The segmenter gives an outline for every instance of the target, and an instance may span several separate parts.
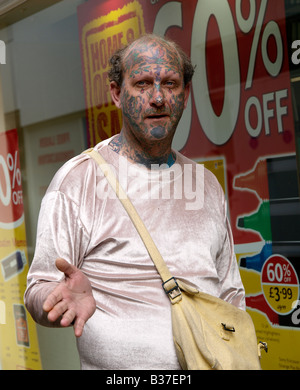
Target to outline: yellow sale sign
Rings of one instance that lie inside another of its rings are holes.
[[[23,297],[26,287],[26,278],[28,270],[27,249],[22,190],[17,131],[13,130],[0,134],[0,369],[8,370],[25,369],[41,369],[41,363],[35,324],[27,312],[23,302]]]
[[[115,51],[129,43],[141,35],[145,32],[142,7],[138,1],[133,1],[127,5],[87,22],[82,29],[81,38],[81,43],[84,73],[84,79],[86,94],[86,100],[88,127],[89,144],[95,144],[120,132],[120,127],[122,122],[120,110],[116,108],[110,97],[108,73],[110,57]]]

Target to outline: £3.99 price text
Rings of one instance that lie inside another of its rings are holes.
[[[294,306],[293,302],[299,298],[299,286],[297,274],[291,262],[281,255],[272,255],[266,262],[263,267],[261,281],[265,298],[269,305],[276,313],[285,315],[290,313],[294,310]]]

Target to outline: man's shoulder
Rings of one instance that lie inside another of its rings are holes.
[[[218,181],[215,175],[212,171],[205,167],[204,161],[201,159],[194,158],[190,158],[177,151],[176,152],[176,153],[178,160],[181,164],[185,165],[185,164],[193,166],[194,168],[199,167],[201,167],[203,170],[205,175],[205,179],[210,181],[213,183],[217,182],[218,184]]]
[[[76,187],[80,187],[84,185],[89,178],[91,176],[95,177],[97,174],[97,166],[95,162],[84,150],[83,152],[64,163],[54,176],[48,188],[48,192],[53,191],[69,192],[72,188]],[[101,151],[105,152],[107,148],[107,140],[101,142],[94,146],[95,151]]]

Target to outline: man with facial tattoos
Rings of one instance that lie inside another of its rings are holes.
[[[141,239],[121,203],[112,190],[96,162],[85,153],[68,161],[55,175],[42,202],[38,224],[36,250],[28,275],[25,303],[34,320],[45,326],[74,327],[82,369],[108,369],[112,370],[133,369],[180,369],[173,344],[170,302],[162,287],[162,281]],[[224,194],[216,178],[205,168],[172,149],[172,141],[177,127],[188,100],[194,68],[185,53],[172,41],[153,35],[145,35],[115,53],[111,59],[110,90],[113,102],[122,112],[123,123],[121,133],[95,145],[94,150],[101,154],[116,174],[142,219],[174,277],[186,281],[200,290],[223,299],[244,310],[244,289],[241,281],[235,256],[231,230],[228,222]]]

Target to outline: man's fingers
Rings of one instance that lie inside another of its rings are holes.
[[[59,286],[51,293],[50,293],[44,303],[43,308],[44,311],[48,312],[53,309],[56,304],[62,300],[62,295]],[[57,258],[55,263],[57,268],[66,275],[68,276],[72,275],[76,270],[77,272],[77,268],[63,259],[59,258],[58,260]]]
[[[80,318],[76,318],[76,320],[74,326],[74,333],[76,337],[80,337],[81,336],[83,332],[84,326],[86,322],[84,319]]]
[[[58,269],[59,270],[65,274],[65,275],[70,276],[75,272],[77,271],[77,268],[65,260],[60,258],[58,258],[57,260],[56,258],[55,264]]]
[[[51,311],[49,311],[48,316],[48,320],[52,322],[56,321],[56,320],[66,312],[68,308],[68,304],[64,301],[61,301],[55,305]]]
[[[69,326],[73,321],[75,318],[76,314],[74,310],[73,309],[69,309],[63,314],[63,318],[61,320],[60,324],[65,327]]]
[[[92,315],[95,310],[95,302],[92,295],[91,285],[85,275],[73,265],[64,259],[58,258],[55,263],[58,270],[65,274],[66,278],[60,282],[53,292],[49,294],[43,305],[44,311],[48,312],[48,320],[52,322],[60,320],[60,326],[67,327],[74,323],[74,332],[76,337],[80,337],[82,334],[84,326],[88,318]],[[72,282],[68,279],[71,278]]]
[[[61,301],[62,297],[61,292],[58,290],[54,290],[53,292],[49,294],[43,305],[43,310],[47,312],[49,312],[57,303]]]

